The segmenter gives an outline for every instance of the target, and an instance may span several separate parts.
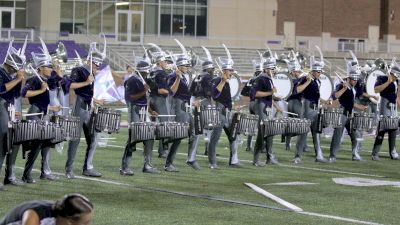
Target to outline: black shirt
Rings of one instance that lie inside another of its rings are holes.
[[[213,99],[218,102],[225,106],[226,108],[231,109],[232,109],[232,101],[230,87],[228,80],[226,82],[221,92],[218,91],[217,87],[221,81],[222,78],[221,77],[217,77],[212,80],[213,92]]]
[[[196,80],[193,81],[191,86],[190,87],[190,92],[191,92],[193,96],[203,98],[211,98],[213,89],[212,86],[212,76],[208,73],[206,72],[199,75],[198,81]]]
[[[264,103],[268,107],[272,107],[272,95],[264,97],[256,97],[256,93],[259,91],[266,92],[271,92],[273,89],[273,83],[272,79],[264,74],[265,75],[259,75],[256,79],[251,89],[251,93],[250,98],[258,99],[259,100]]]
[[[190,100],[191,95],[189,91],[188,84],[188,82],[184,76],[182,75],[180,80],[178,88],[176,92],[177,93],[174,93],[170,90],[170,95],[175,98],[181,99],[182,101],[189,102]],[[168,83],[169,89],[171,88],[174,83],[176,80],[176,74],[175,72],[168,76]]]
[[[62,79],[61,77],[57,75],[57,72],[53,71],[52,72],[50,77],[49,77],[47,81],[49,89],[50,90],[54,90],[59,87],[59,83]]]
[[[47,108],[50,102],[49,92],[47,89],[46,91],[40,94],[33,97],[29,97],[28,99],[30,104],[33,105],[37,106],[41,111],[46,113],[47,112]],[[25,97],[27,93],[27,91],[31,91],[40,90],[41,88],[41,82],[37,76],[35,76],[27,80],[25,85],[21,92],[23,97]]]
[[[380,96],[385,98],[391,103],[396,103],[397,93],[398,86],[398,82],[396,79],[396,81],[389,84],[384,90],[380,92]],[[375,86],[376,87],[385,83],[386,81],[387,83],[388,77],[386,76],[378,76],[376,81]]]
[[[40,220],[51,217],[56,217],[54,212],[52,208],[54,202],[48,201],[39,201],[35,200],[37,201],[32,201],[23,203],[17,206],[4,216],[4,218],[0,221],[0,225],[6,225],[13,222],[22,221],[23,215],[26,211],[30,209],[35,211],[38,215]]]
[[[320,83],[319,79],[314,78],[311,82],[304,90],[302,93],[303,93],[303,97],[312,103],[317,104],[320,98],[320,93],[319,86],[320,88]],[[304,77],[299,81],[299,85],[305,84],[304,83],[308,80],[306,79],[308,78]]]
[[[15,79],[15,77],[13,77],[9,74],[6,71],[3,67],[0,67],[0,98],[4,99],[7,103],[14,104],[14,99],[19,97],[21,96],[20,94],[22,85],[20,84],[23,82],[18,83],[14,88],[7,92],[6,90],[6,86],[5,85],[9,82]]]
[[[145,89],[143,83],[136,73],[126,80],[124,84],[125,90],[125,98],[126,102],[128,102],[134,105],[141,106],[146,106],[147,104],[147,99],[146,95],[144,95],[140,98],[136,100],[132,99],[130,96],[138,94],[144,91]]]
[[[342,112],[346,115],[351,114],[352,111],[354,106],[354,100],[357,95],[357,91],[355,87],[350,88],[352,89],[347,88],[345,92],[339,97],[339,102],[344,109],[344,112]],[[339,84],[338,84],[336,88],[336,92],[341,90],[343,88],[343,84],[341,83]]]
[[[300,78],[296,79],[293,79],[293,86],[292,93],[289,97],[288,100],[298,100],[300,101],[303,95],[303,93],[297,93],[297,87],[299,86]]]
[[[86,68],[82,66],[80,67],[76,67],[71,71],[71,75],[69,79],[70,79],[72,83],[76,83],[85,82],[87,79],[90,73],[87,68]],[[84,102],[90,105],[93,97],[94,91],[93,93],[94,85],[94,81],[93,83],[77,89],[75,89],[75,94],[83,98]]]
[[[168,85],[167,81],[168,75],[164,70],[160,69],[153,71],[150,76],[152,81],[153,82],[149,83],[151,90],[151,96],[160,96],[167,97],[167,94],[164,95],[158,94],[158,90],[160,89],[164,89],[168,90]]]

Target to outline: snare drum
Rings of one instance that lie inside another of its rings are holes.
[[[287,124],[287,120],[283,119],[268,119],[263,121],[264,131],[264,137],[272,136],[277,135],[284,134],[286,129]]]
[[[324,127],[328,127],[331,126],[334,128],[341,127],[342,125],[342,120],[343,108],[326,108],[325,110],[324,108],[324,113],[322,119]]]
[[[39,122],[34,120],[24,120],[20,121],[14,121],[12,122],[13,136],[13,143],[16,144],[27,141],[36,140],[40,139],[40,133]]]
[[[171,139],[178,139],[187,138],[189,135],[189,123],[183,123],[173,122],[175,123],[171,123],[171,130],[172,136],[171,134]]]
[[[63,127],[62,127],[58,124],[54,124],[54,138],[49,141],[53,144],[56,144],[62,142],[66,140],[65,133],[65,131]]]
[[[382,116],[380,117],[379,126],[379,131],[392,130],[397,130],[399,126],[399,118],[397,117],[388,117]]]
[[[208,129],[211,130],[215,127],[221,126],[222,124],[220,116],[220,109],[215,106],[207,105],[209,106],[205,106],[201,107],[200,120],[201,118],[201,124],[204,129]]]
[[[353,128],[359,130],[369,130],[373,127],[374,123],[374,115],[366,112],[356,112],[358,113],[354,113],[354,115],[352,119],[353,121]]]
[[[246,114],[242,114],[240,118],[238,129],[238,134],[242,134],[248,136],[256,136],[258,131],[259,117],[258,115]]]
[[[99,107],[97,110],[94,121],[95,121],[95,130],[98,132],[106,132],[110,134],[113,133],[117,133],[120,127],[121,116],[121,112],[117,110]]]
[[[130,136],[132,144],[134,142],[138,142],[155,139],[156,135],[156,123],[152,122],[133,122],[130,124],[131,134]]]

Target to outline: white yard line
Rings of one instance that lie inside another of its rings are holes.
[[[359,220],[355,219],[337,216],[331,215],[322,214],[318,213],[310,212],[305,211],[299,207],[280,198],[261,188],[251,183],[243,183],[247,186],[253,190],[266,197],[280,204],[296,213],[310,216],[319,217],[343,221],[360,224],[377,225],[381,225],[378,223],[372,222]]]
[[[300,166],[285,164],[280,163],[279,166],[290,168],[299,169],[309,170],[321,172],[334,173],[352,175],[366,176],[369,177],[386,178],[386,176],[377,175],[371,174],[362,173],[345,171],[328,169],[317,168]],[[108,146],[118,148],[125,148],[124,146],[114,145],[106,145]],[[197,156],[195,157],[207,158],[209,157],[201,154],[197,154]],[[228,158],[219,156],[217,159],[224,160],[229,160]],[[250,160],[239,160],[242,162],[246,162],[251,164],[253,162]],[[187,153],[179,153],[179,152],[176,154],[180,155],[187,156]],[[144,150],[141,148],[135,148],[138,150]],[[153,152],[158,152],[158,150],[153,150]]]

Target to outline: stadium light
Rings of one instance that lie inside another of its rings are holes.
[[[118,2],[114,4],[117,6],[129,5],[129,2]]]

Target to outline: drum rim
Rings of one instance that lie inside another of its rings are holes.
[[[324,76],[328,79],[330,83],[331,89],[332,90],[327,99],[324,99],[321,94],[321,91],[322,83],[321,81],[321,86],[319,91],[320,93],[320,98],[325,101],[328,101],[331,97],[332,94],[334,90],[333,82],[330,76],[324,73],[323,73],[319,76]]]
[[[282,100],[285,100],[291,96],[293,91],[293,80],[289,73],[285,72],[278,72],[278,73],[274,75],[275,76],[282,74],[288,77],[290,82],[290,90],[288,95],[286,96],[276,96],[276,93],[273,94],[273,98],[274,97],[280,98],[283,97]],[[272,80],[274,82],[275,78],[273,77]],[[275,88],[277,85],[274,83]]]

